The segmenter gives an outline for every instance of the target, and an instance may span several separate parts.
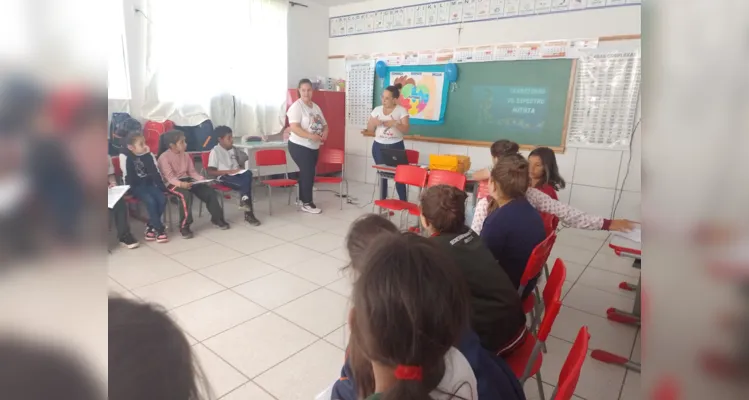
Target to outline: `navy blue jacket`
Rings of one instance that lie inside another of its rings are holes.
[[[481,346],[478,336],[472,331],[468,331],[462,338],[457,348],[467,360],[472,368],[478,384],[477,392],[480,400],[525,400],[525,394],[517,378],[504,360],[488,352]],[[341,379],[335,383],[332,392],[331,400],[357,400],[356,384],[347,358],[341,372]]]

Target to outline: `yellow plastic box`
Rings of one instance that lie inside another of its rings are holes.
[[[471,163],[470,161],[470,157],[462,155],[442,155],[430,154],[429,159],[429,169],[436,170],[444,170],[461,173],[465,173],[470,170]]]

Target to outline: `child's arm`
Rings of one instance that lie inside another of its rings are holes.
[[[490,178],[490,170],[485,168],[474,172],[471,177],[471,180],[477,181],[481,181],[486,180]]]
[[[480,234],[485,220],[487,216],[488,206],[489,203],[487,198],[482,198],[477,204],[475,210],[473,220],[471,225],[471,229],[478,234]]]
[[[151,154],[156,169],[156,173],[154,178],[157,186],[161,191],[166,192],[168,191],[166,186],[164,183],[164,179],[159,168],[159,165],[155,155]]]
[[[179,180],[177,175],[171,165],[166,159],[163,154],[158,160],[159,169],[162,175],[167,182],[172,185],[178,187],[183,187],[183,183]]]
[[[202,176],[203,175],[198,174],[194,166],[194,162],[192,158],[189,154],[185,153],[185,155],[189,160],[187,166],[188,170],[187,172],[190,177],[198,181],[206,179]]]
[[[117,183],[116,178],[114,174],[109,174],[108,177],[108,186],[110,187],[117,186]]]
[[[234,150],[236,154],[238,164],[239,164],[240,169],[243,169],[247,167],[247,162],[249,161],[249,157],[246,152],[246,151],[239,149],[235,148]]]
[[[605,230],[628,231],[632,229],[633,223],[627,220],[611,220],[598,216],[590,215],[586,213],[552,198],[535,188],[529,188],[525,196],[529,202],[536,210],[552,214],[558,217],[560,221],[573,228],[593,230]]]

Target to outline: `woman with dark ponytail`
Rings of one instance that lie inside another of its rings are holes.
[[[408,111],[398,103],[402,86],[399,82],[394,85],[386,87],[382,94],[382,105],[377,107],[372,111],[367,128],[368,132],[374,133],[375,138],[372,148],[372,154],[375,164],[384,164],[384,159],[381,153],[381,149],[396,149],[405,150],[405,145],[403,141],[403,136],[408,133],[410,127]],[[396,189],[400,200],[407,200],[407,194],[405,184],[396,184]],[[380,187],[381,191],[380,198],[384,200],[387,196],[387,179],[381,178]]]
[[[349,316],[351,330],[350,349],[362,357],[362,362],[352,362],[353,375],[358,383],[358,397],[373,400],[410,400],[455,399],[478,400],[476,377],[467,360],[456,347],[467,328],[469,315],[468,290],[455,264],[442,250],[426,238],[407,233],[377,235],[361,260],[354,260],[354,269],[362,272],[354,284],[352,295],[353,307]]]

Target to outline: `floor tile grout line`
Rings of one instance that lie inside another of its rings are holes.
[[[204,344],[204,342],[222,334],[228,331],[246,323],[268,314],[272,312],[272,311],[265,308],[261,306],[256,303],[251,302],[264,310],[261,313],[248,319],[238,323],[232,326],[201,340],[197,338],[185,329],[180,326],[183,331],[189,334],[200,344]]]

